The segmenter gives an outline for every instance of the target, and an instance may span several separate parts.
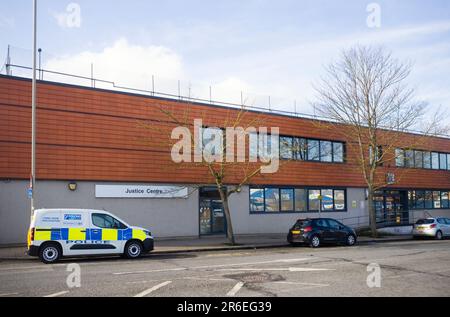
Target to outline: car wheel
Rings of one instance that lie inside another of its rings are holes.
[[[347,237],[346,242],[347,246],[354,246],[356,242],[356,239],[354,235],[353,234],[349,234]]]
[[[124,253],[126,257],[130,259],[134,259],[140,257],[142,253],[143,248],[141,243],[137,241],[132,241],[126,244],[125,251]]]
[[[319,247],[321,243],[320,239],[318,235],[315,235],[311,237],[310,242],[310,246],[313,248],[317,248]]]
[[[62,253],[60,248],[58,244],[54,243],[46,243],[40,248],[39,253],[39,258],[43,263],[48,264],[54,263],[58,261],[60,258]]]
[[[437,231],[435,238],[438,240],[442,240],[443,236],[441,231]]]

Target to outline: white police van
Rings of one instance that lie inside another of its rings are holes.
[[[28,255],[33,256],[38,256],[43,263],[53,263],[65,256],[74,256],[119,254],[131,258],[137,258],[142,254],[153,250],[154,242],[151,232],[142,228],[130,226],[122,220],[108,212],[101,210],[71,209],[39,209],[34,212],[28,233]]]

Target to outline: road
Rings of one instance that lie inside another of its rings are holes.
[[[157,255],[150,255],[138,260],[126,260],[114,257],[89,259],[67,259],[53,265],[45,265],[36,260],[12,260],[0,262],[0,297],[15,296],[133,296],[141,297],[152,296],[218,296],[222,297],[257,296],[269,297],[274,296],[450,296],[450,240],[443,241],[409,241],[371,244],[352,247],[323,247],[319,249],[313,249],[306,247],[291,247],[268,249]],[[376,276],[378,264],[380,271],[380,279]],[[369,275],[370,287],[367,281]]]

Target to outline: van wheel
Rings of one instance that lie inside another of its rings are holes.
[[[125,257],[129,258],[130,259],[134,259],[140,257],[142,253],[143,248],[141,243],[137,241],[131,241],[126,244],[124,253]]]
[[[54,263],[58,261],[60,258],[62,254],[60,246],[56,243],[45,243],[39,250],[39,258],[43,263],[48,264]]]

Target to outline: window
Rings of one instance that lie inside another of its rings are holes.
[[[333,162],[336,162],[340,163],[344,162],[344,144],[340,142],[333,142]]]
[[[414,151],[414,167],[417,168],[423,168],[423,155],[422,151]]]
[[[434,152],[431,153],[432,163],[432,169],[439,169],[439,154]]]
[[[433,208],[433,192],[431,191],[425,191],[425,207],[426,209],[430,209]]]
[[[450,170],[450,153],[442,153],[425,151],[415,150],[405,150],[397,148],[395,151],[395,165],[398,167],[410,167],[440,170]],[[371,154],[371,148],[369,148],[370,152]]]
[[[408,191],[408,208],[410,209],[412,209],[416,208],[415,205],[416,196],[415,195],[415,191]]]
[[[442,170],[446,170],[447,168],[447,155],[443,153],[441,153],[439,154],[440,168]]]
[[[293,139],[290,137],[280,137],[280,157],[283,159],[293,159]]]
[[[278,188],[266,188],[265,191],[265,211],[268,212],[279,212],[279,202],[280,204],[279,196],[279,192]]]
[[[262,189],[250,189],[250,211],[256,212],[260,212],[264,211],[264,190]]]
[[[258,157],[258,134],[254,133],[250,133],[249,136],[249,156],[250,158],[257,159]]]
[[[319,161],[320,159],[320,155],[319,141],[317,140],[307,140],[307,150],[308,160],[315,161]]]
[[[441,201],[440,192],[438,191],[433,191],[433,208],[441,208]]]
[[[396,166],[399,167],[404,167],[405,165],[405,151],[402,149],[396,149],[395,152],[395,158]]]
[[[306,194],[307,190],[305,189],[301,189],[297,188],[296,190],[295,188],[295,211],[299,212],[303,212],[307,211],[307,207]]]
[[[204,155],[209,156],[221,155],[223,153],[223,149],[224,133],[220,128],[207,127],[202,129],[202,147]]]
[[[329,224],[327,220],[325,219],[316,219],[314,222],[315,226],[324,228],[328,228],[329,226]]]
[[[249,133],[249,154],[250,158],[255,159],[259,158],[268,160],[272,158],[277,154],[280,158],[280,154],[279,152],[281,148],[280,143],[279,145],[280,139],[278,136],[267,134]],[[221,154],[221,152],[218,153]]]
[[[373,151],[372,146],[369,146],[369,161],[371,165],[374,158],[377,165],[382,165],[382,162],[379,161],[383,158],[382,157],[383,151],[381,146],[377,146],[377,150],[376,153],[373,153]]]
[[[306,154],[307,152],[307,143],[306,139],[300,138],[295,138],[294,141],[293,145],[294,149],[295,159],[300,160],[306,160],[307,158]]]
[[[343,190],[334,190],[334,206],[335,210],[345,210],[345,191]]]
[[[339,230],[341,228],[341,224],[336,221],[332,219],[327,219],[328,224],[331,229]]]
[[[332,154],[332,142],[330,141],[320,141],[320,161],[325,162],[332,162],[333,157]]]
[[[279,144],[277,143],[275,142],[280,142],[278,138],[275,139],[274,136],[267,134],[258,134],[258,154],[261,159],[263,159],[267,160],[273,157],[272,145],[272,140],[276,143],[273,146],[277,146],[279,151]]]
[[[319,196],[322,195],[322,203],[321,210],[325,212],[346,211],[346,193],[345,189],[318,189],[296,188],[284,188],[268,187],[266,188],[250,188],[250,213],[260,213],[264,212],[268,213],[287,212],[306,212],[311,211],[315,212],[319,211],[320,203]]]
[[[441,206],[442,208],[446,208],[446,209],[450,208],[449,201],[449,192],[447,191],[442,191],[441,194],[441,201],[442,205]]]
[[[322,211],[327,211],[332,210],[334,209],[333,200],[333,190],[331,189],[323,189],[321,190],[322,202]]]
[[[280,189],[281,205],[281,211],[293,211],[294,209],[294,189]]]
[[[423,167],[426,169],[431,169],[431,152],[423,152]]]
[[[126,229],[127,227],[122,223],[110,215],[97,213],[93,213],[92,216],[92,223],[97,227],[101,228],[118,229]]]
[[[446,222],[445,218],[437,218],[437,222],[440,224],[446,224]]]
[[[319,203],[320,203],[319,198],[320,194],[320,190],[309,190],[308,193],[309,200],[308,209],[310,211],[318,211],[320,206]]]
[[[409,167],[414,167],[414,151],[412,150],[405,150],[405,167],[411,168]]]
[[[285,159],[305,160],[327,162],[343,163],[344,161],[345,150],[343,142],[337,142],[322,140],[317,140],[285,136],[279,137],[280,147],[280,158]],[[255,144],[258,136],[255,134],[249,136],[255,141],[250,140],[250,144],[255,146],[249,150],[253,158],[252,153],[256,153]],[[259,142],[261,142],[260,138]]]
[[[416,207],[417,209],[421,209],[425,208],[425,191],[421,190],[422,191],[416,191]]]

